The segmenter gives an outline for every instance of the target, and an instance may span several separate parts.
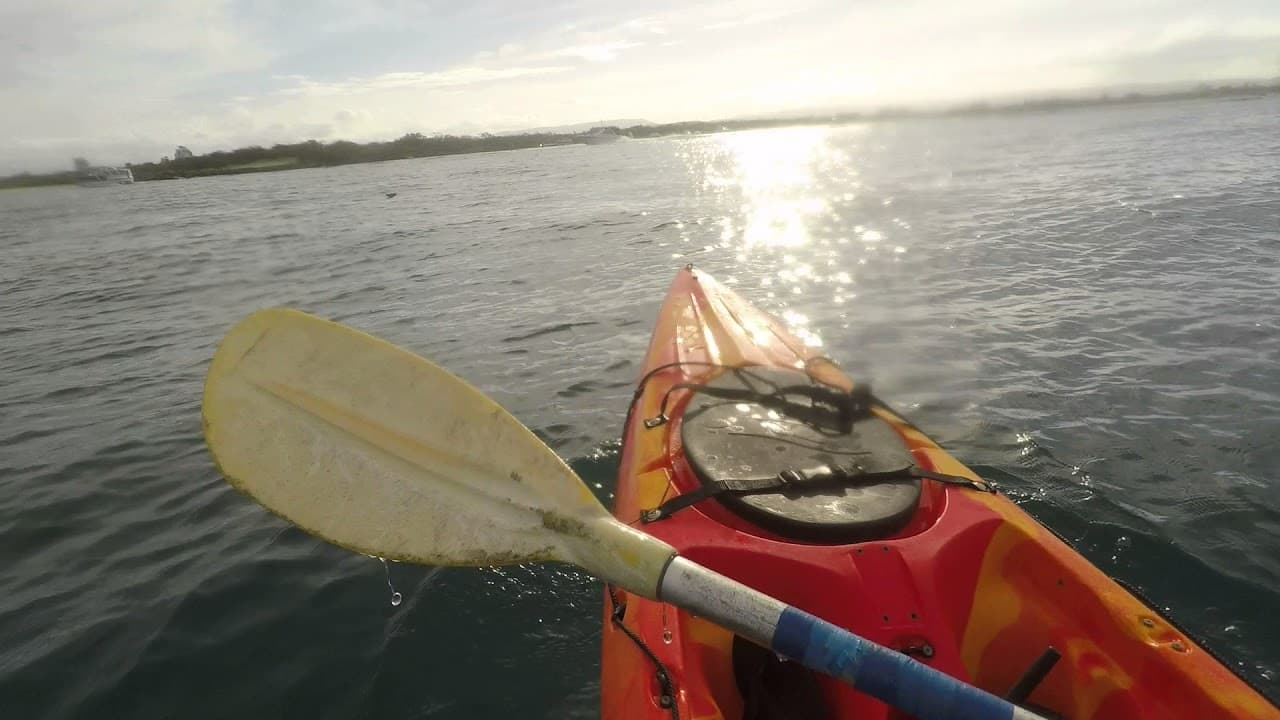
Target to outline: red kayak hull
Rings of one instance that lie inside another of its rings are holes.
[[[1050,645],[1063,657],[1028,700],[1072,720],[1252,718],[1280,719],[1277,709],[1174,626],[1117,584],[1002,495],[925,480],[915,513],[896,533],[874,541],[848,544],[800,543],[763,530],[711,499],[655,523],[642,523],[641,513],[699,485],[681,446],[681,413],[688,391],[671,391],[668,423],[647,429],[642,420],[658,415],[661,399],[678,383],[705,382],[721,370],[697,364],[804,368],[827,384],[851,388],[849,379],[783,326],[704,273],[687,268],[679,272],[660,311],[642,373],[678,362],[648,379],[624,431],[614,514],[675,546],[684,556],[888,647],[916,653],[915,659],[1002,696]],[[607,719],[670,718],[672,702],[680,718],[740,718],[745,708],[732,662],[733,638],[727,631],[669,606],[616,590],[625,630],[613,621],[615,602],[606,597],[602,666],[602,716]],[[877,408],[902,439],[920,467],[959,476],[977,476],[904,419]],[[832,718],[898,718],[882,703],[823,677],[816,689]]]

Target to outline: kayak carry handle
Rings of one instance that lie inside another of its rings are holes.
[[[708,569],[678,555],[668,563],[658,584],[659,600],[688,609],[757,644],[768,648],[813,670],[838,678],[855,688],[919,720],[1046,720],[1044,717],[883,646],[877,644]]]
[[[1004,698],[1015,704],[1023,704],[1029,696],[1040,684],[1061,658],[1061,653],[1054,648],[1050,646],[1033,662],[1011,688]]]

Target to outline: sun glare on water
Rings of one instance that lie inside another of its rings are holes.
[[[846,154],[832,147],[831,127],[793,127],[720,134],[704,140],[686,157],[704,192],[718,197],[718,205],[724,209],[724,216],[714,221],[719,236],[716,250],[734,255],[747,275],[756,277],[763,296],[769,299],[789,329],[810,346],[822,346],[821,337],[810,327],[808,316],[790,307],[811,288],[839,281],[828,277],[829,258],[839,253],[830,234],[836,207],[858,183]]]
[[[828,209],[823,199],[813,191],[815,167],[825,147],[827,128],[786,128],[725,134],[716,138],[716,146],[712,151],[724,156],[717,170],[726,174],[708,174],[706,183],[734,188],[742,196],[739,218],[741,247],[746,251],[756,247],[800,247],[811,241],[810,225]]]

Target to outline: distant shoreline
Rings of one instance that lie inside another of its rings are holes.
[[[280,144],[267,148],[254,146],[153,163],[130,164],[135,180],[144,181],[292,170],[404,159],[570,145],[583,142],[586,134],[542,132],[505,135],[484,134],[471,136],[409,134],[390,142],[356,143],[342,140],[326,143],[313,140],[291,144]],[[595,129],[631,138],[650,138],[674,135],[695,135],[790,126],[823,125],[915,118],[1015,114],[1103,106],[1114,106],[1196,99],[1250,98],[1280,93],[1280,80],[1202,87],[1191,90],[1147,94],[1135,92],[1076,98],[1056,97],[1003,103],[977,102],[937,109],[887,108],[872,112],[849,112],[713,121],[696,121]],[[23,173],[0,179],[0,189],[75,184],[75,171],[41,174]]]

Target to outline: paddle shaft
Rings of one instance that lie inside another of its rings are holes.
[[[913,660],[905,655],[865,639],[679,556],[670,561],[659,583],[660,600],[691,611],[811,669],[841,679],[852,686],[920,720],[1045,720],[1040,716]]]
[[[315,536],[357,552],[410,562],[476,566],[554,560],[574,563],[613,584],[684,607],[818,671],[832,675],[923,720],[1025,720],[1035,716],[892,651],[869,642],[674,555],[671,545],[613,518],[571,469],[528,429],[477,390],[437,366],[368,335],[295,311],[275,309],[252,314],[226,335],[211,363],[201,407],[205,436],[218,467],[234,486]]]

